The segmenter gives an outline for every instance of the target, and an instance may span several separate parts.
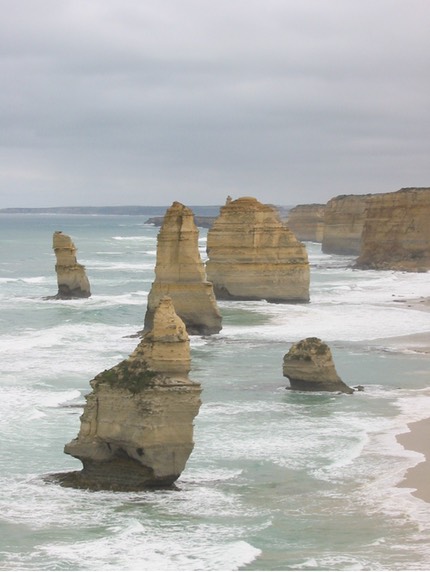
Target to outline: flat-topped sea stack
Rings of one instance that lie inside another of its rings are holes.
[[[426,271],[430,269],[430,188],[405,188],[395,192],[375,195],[368,201],[360,254],[355,264],[355,268],[386,270],[398,270],[416,272]]]
[[[300,242],[286,225],[281,222],[279,215],[275,208],[262,204],[253,197],[244,197],[236,200],[229,199],[221,209],[220,214],[208,232],[207,241],[207,249],[208,259],[206,269],[208,278],[213,284],[215,294],[218,299],[234,300],[265,300],[269,302],[284,303],[309,302],[309,263],[305,245]]]
[[[327,253],[350,255],[358,255],[360,251],[361,238],[365,217],[365,212],[368,199],[373,195],[340,195],[327,202],[324,215],[324,226],[322,244],[322,252]]]
[[[86,274],[85,267],[77,262],[76,255],[77,249],[69,236],[59,231],[55,231],[53,235],[53,247],[56,258],[56,264],[55,268],[57,276],[58,288],[58,292],[55,298],[60,299],[87,298],[91,296],[90,285]]]
[[[283,375],[289,379],[291,389],[303,391],[318,391],[339,392],[351,394],[355,391],[345,384],[337,374],[329,346],[316,337],[309,337],[292,345],[288,353],[284,356],[283,365]]]
[[[151,330],[154,312],[161,298],[166,295],[172,298],[176,313],[185,323],[188,334],[207,335],[218,333],[222,327],[222,318],[217,306],[212,284],[207,281],[204,265],[201,258],[198,246],[199,232],[194,222],[193,213],[189,208],[178,202],[174,202],[166,212],[158,237],[155,276],[148,298],[147,308],[144,325],[144,332]]]
[[[55,475],[61,484],[81,488],[128,491],[171,486],[180,475],[193,449],[193,421],[199,410],[201,386],[189,379],[190,361],[189,340],[184,323],[176,314],[170,298],[164,297],[154,313],[153,329],[146,334],[133,353],[126,359],[114,367],[99,374],[90,382],[93,391],[87,396],[78,437],[65,446],[65,452],[83,462],[83,471]]]
[[[297,238],[302,241],[321,242],[323,238],[325,205],[323,204],[304,204],[302,205],[298,205],[291,209],[288,214],[287,225]]]

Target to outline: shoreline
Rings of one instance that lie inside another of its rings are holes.
[[[409,351],[426,354],[430,354],[430,320],[429,323],[429,330],[417,333],[390,337],[378,338],[368,341],[372,345],[382,345],[388,349],[392,349],[394,351]],[[396,306],[399,304],[403,305],[408,308],[425,312],[430,312],[430,297],[421,297],[419,298],[398,298],[393,300],[392,304]]]
[[[397,485],[397,487],[415,489],[410,493],[414,496],[430,504],[430,418],[427,418],[408,424],[409,432],[396,435],[396,440],[406,449],[418,452],[424,455],[424,460],[407,470],[402,480]]]
[[[406,424],[408,431],[396,435],[396,441],[407,450],[417,452],[423,455],[424,459],[406,470],[401,481],[396,486],[400,488],[412,489],[409,494],[427,503],[430,503],[430,417]],[[430,330],[423,332],[412,334],[372,340],[372,344],[381,345],[392,351],[404,352],[408,351],[421,354],[430,355]],[[398,302],[408,308],[426,312],[430,312],[430,298],[425,297],[411,299],[405,298],[392,300],[397,306]]]

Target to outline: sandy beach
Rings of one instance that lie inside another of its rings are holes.
[[[410,351],[420,353],[430,354],[430,316],[429,318],[429,326],[428,331],[401,336],[385,338],[373,339],[370,343],[374,345],[380,345],[392,351]],[[430,313],[430,298],[426,297],[421,297],[419,298],[410,299],[404,298],[398,298],[393,300],[393,304],[403,304],[405,307]]]
[[[409,432],[398,435],[397,441],[407,449],[419,452],[425,456],[425,460],[421,462],[407,471],[404,479],[397,486],[415,489],[411,494],[427,502],[430,502],[430,418],[429,418],[408,424]]]
[[[424,455],[424,460],[408,470],[403,479],[398,485],[400,487],[415,489],[411,494],[424,501],[430,503],[430,417],[422,420],[408,424],[409,432],[397,435],[397,441],[406,449],[419,452]],[[430,331],[415,334],[390,338],[382,340],[373,340],[376,342],[383,342],[385,346],[393,351],[397,350],[402,351],[406,350],[421,353],[430,354]],[[430,311],[430,302],[429,298],[421,298],[417,299],[397,299],[393,302],[405,304],[409,308],[417,309],[428,312]]]

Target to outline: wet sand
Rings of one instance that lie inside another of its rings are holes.
[[[397,441],[407,449],[419,452],[425,456],[425,460],[421,462],[407,471],[404,479],[397,486],[415,489],[411,494],[429,503],[430,503],[430,418],[428,418],[414,423],[408,424],[409,432],[397,435]]]
[[[418,452],[424,454],[424,460],[416,465],[410,468],[406,473],[403,480],[397,486],[414,489],[411,494],[424,501],[430,503],[430,417],[419,421],[408,424],[409,432],[397,435],[397,441],[406,449]],[[419,353],[430,354],[430,331],[409,335],[401,336],[379,340],[373,340],[373,342],[379,343],[383,342],[384,346],[393,350],[403,351],[407,350]],[[392,302],[404,304],[410,308],[430,312],[430,299],[422,297],[417,299],[398,299]]]

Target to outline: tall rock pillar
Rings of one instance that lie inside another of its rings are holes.
[[[57,276],[58,288],[58,292],[55,297],[59,299],[86,298],[91,297],[90,285],[86,274],[85,267],[77,262],[76,255],[76,248],[70,237],[60,231],[55,231],[53,235],[53,247],[56,258],[56,264],[55,268]]]
[[[175,201],[165,214],[162,226],[158,235],[155,279],[149,293],[144,325],[144,332],[152,328],[154,312],[161,298],[166,295],[171,297],[176,313],[184,322],[189,334],[206,335],[217,333],[222,329],[222,320],[216,301],[211,283],[207,281],[204,265],[201,259],[198,244],[198,230],[194,222],[193,212],[185,206]]]
[[[180,475],[193,449],[193,421],[199,410],[201,386],[189,379],[190,361],[189,340],[184,323],[176,314],[171,299],[164,296],[154,312],[153,329],[146,334],[133,353],[126,359],[114,367],[99,374],[90,383],[93,391],[87,396],[78,437],[65,446],[65,452],[81,460],[83,467],[82,472],[68,473],[57,476],[62,484],[81,488],[119,490],[143,490],[149,488],[171,486]]]

